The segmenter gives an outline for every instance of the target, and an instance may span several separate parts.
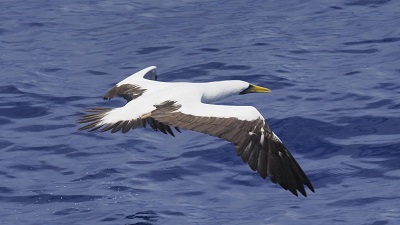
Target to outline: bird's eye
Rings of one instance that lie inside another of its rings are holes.
[[[250,91],[252,89],[252,85],[250,83],[249,85],[246,89],[239,93],[241,95],[249,93],[249,89]]]

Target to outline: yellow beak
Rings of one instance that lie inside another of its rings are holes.
[[[251,86],[249,90],[248,91],[248,92],[253,93],[267,93],[271,92],[271,90],[267,88],[251,84],[250,86]]]

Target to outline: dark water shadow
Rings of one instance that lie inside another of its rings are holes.
[[[354,6],[367,6],[374,7],[385,4],[391,2],[391,0],[354,0],[356,1],[351,1],[347,3],[345,3],[345,5]]]
[[[125,219],[127,220],[131,220],[125,225],[150,225],[154,224],[158,221],[159,217],[159,215],[155,212],[151,210],[147,210],[149,211],[144,211],[138,212],[134,214],[126,216]]]
[[[149,47],[143,48],[137,51],[138,54],[141,55],[149,54],[157,52],[164,50],[175,48],[172,46],[160,46],[158,47]]]
[[[376,39],[364,40],[360,41],[348,42],[342,43],[345,45],[354,45],[369,44],[373,44],[378,43],[376,44],[385,43],[391,43],[400,41],[400,38],[394,37],[387,37],[389,38]]]
[[[378,197],[369,197],[365,198],[360,198],[352,199],[340,200],[330,203],[327,204],[333,206],[350,207],[358,207],[366,205],[375,203],[379,201],[390,200],[396,199],[400,199],[399,197],[390,198]]]
[[[94,174],[89,174],[79,178],[72,180],[73,181],[79,181],[90,180],[94,180],[103,179],[112,176],[116,174],[120,174],[120,172],[113,168],[106,168],[108,169],[104,169]]]
[[[6,117],[9,118],[15,119],[30,118],[40,117],[48,115],[51,113],[46,107],[36,106],[27,102],[17,102],[12,104],[12,106],[8,105],[8,107],[1,108],[1,115]]]

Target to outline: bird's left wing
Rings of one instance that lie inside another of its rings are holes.
[[[167,101],[159,105],[155,105],[156,109],[151,112],[151,117],[158,121],[167,125],[195,131],[215,136],[233,143],[235,145],[237,155],[240,155],[243,161],[248,163],[251,169],[258,172],[265,179],[268,175],[272,182],[280,184],[284,189],[288,190],[297,196],[297,190],[306,197],[307,195],[303,185],[306,185],[310,190],[314,192],[313,186],[299,165],[291,154],[276,135],[272,131],[265,122],[262,116],[254,107],[246,106],[232,106],[212,105],[200,103],[185,108],[173,101]]]
[[[157,81],[157,73],[156,69],[158,69],[154,66],[150,66],[135,73],[118,83],[107,92],[103,97],[103,99],[108,100],[112,98],[117,96],[122,97],[128,101],[128,102],[141,96],[146,90],[147,89],[141,86],[141,81],[144,79]]]
[[[104,100],[108,100],[112,98],[117,96],[122,97],[128,101],[126,102],[128,102],[141,96],[146,90],[146,89],[136,84],[121,84],[119,85],[117,84],[108,91],[103,97]]]

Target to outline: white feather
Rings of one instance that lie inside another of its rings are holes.
[[[246,89],[250,85],[247,82],[235,80],[204,83],[170,82],[160,82],[142,78],[147,74],[156,70],[156,66],[151,66],[140,71],[130,76],[117,84],[117,86],[124,84],[132,84],[137,85],[146,90],[142,96],[129,102],[124,106],[120,108],[116,108],[109,112],[103,119],[103,123],[114,123],[123,120],[129,120],[138,118],[143,115],[150,112],[155,109],[155,106],[165,101],[174,101],[182,107],[177,111],[195,116],[214,117],[220,117],[224,118],[235,117],[241,120],[251,121],[259,118],[263,118],[256,108],[249,106],[238,106],[218,105],[206,104],[237,94]]]

